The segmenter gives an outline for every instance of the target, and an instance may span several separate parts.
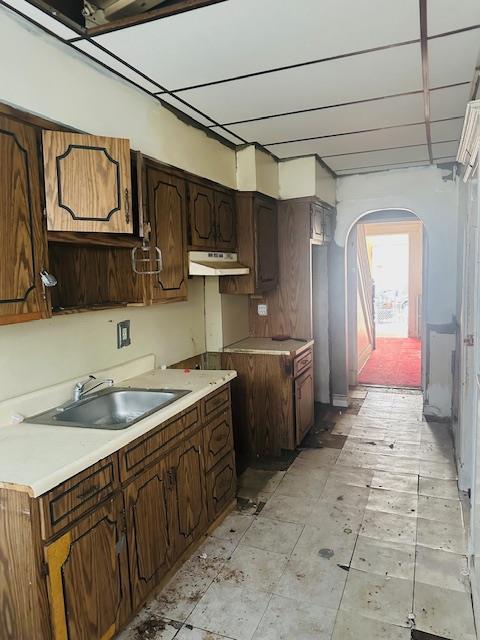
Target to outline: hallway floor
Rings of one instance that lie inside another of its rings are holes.
[[[421,340],[414,338],[383,338],[376,338],[376,348],[359,374],[358,379],[358,384],[386,385],[384,386],[420,388],[421,384]]]
[[[453,640],[474,640],[475,636],[467,569],[464,520],[458,490],[449,428],[443,424],[422,422],[422,395],[416,391],[376,390],[355,390],[352,395],[362,405],[357,415],[340,413],[329,424],[330,448],[302,449],[287,472],[249,469],[239,479],[239,506],[203,544],[164,589],[140,614],[122,635],[121,640],[310,640],[403,640],[426,637],[411,628]]]

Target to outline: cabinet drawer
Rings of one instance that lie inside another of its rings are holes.
[[[201,424],[199,404],[196,404],[182,414],[164,423],[125,447],[120,452],[120,478],[122,482],[132,477],[141,471],[147,466],[161,457],[165,449],[179,442]]]
[[[119,485],[117,459],[115,454],[104,459],[77,475],[53,489],[40,498],[40,506],[42,518],[42,538],[48,539],[75,521],[114,492]]]
[[[230,385],[226,385],[208,396],[202,401],[203,405],[203,416],[205,420],[209,419],[227,406],[230,402]]]
[[[236,490],[236,476],[234,455],[233,450],[211,469],[207,475],[207,500],[209,521],[212,522],[234,498]]]
[[[313,353],[311,347],[309,349],[303,352],[295,358],[294,363],[294,377],[297,377],[299,375],[310,366],[311,366],[313,358]]]
[[[231,414],[230,407],[212,420],[204,429],[204,442],[205,462],[207,471],[211,469],[214,465],[233,449],[233,438]]]

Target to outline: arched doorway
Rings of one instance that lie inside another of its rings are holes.
[[[414,212],[404,209],[386,209],[366,212],[358,217],[348,230],[345,255],[348,381],[351,388],[358,384],[421,389],[423,377],[422,371],[423,301],[424,280],[423,275],[424,252],[426,240],[423,223]]]

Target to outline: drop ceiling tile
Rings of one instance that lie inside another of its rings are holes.
[[[418,38],[419,34],[418,0],[404,0],[400,2],[380,0],[341,0],[321,2],[317,0],[298,0],[287,2],[276,0],[231,0],[217,4],[98,36],[98,41],[121,57],[171,89],[178,88],[278,67]]]
[[[464,114],[469,99],[470,89],[470,84],[430,91],[430,97],[431,119],[436,120]]]
[[[179,94],[186,100],[221,123],[236,121],[268,115],[373,97],[418,90],[422,88],[420,46],[414,44],[348,58],[245,79],[227,83],[186,91]]]
[[[451,140],[460,139],[463,127],[463,118],[451,120],[442,122],[432,123],[431,126],[431,130],[432,142],[439,142],[445,140]]]
[[[307,141],[276,145],[267,147],[274,154],[282,158],[316,154],[327,159],[327,163],[331,155],[345,154],[410,145],[426,144],[425,126],[422,124],[408,127],[400,127],[365,133],[351,134]]]
[[[463,0],[456,2],[453,10],[452,0],[434,0],[427,3],[428,11],[428,34],[432,35],[466,27],[476,24],[480,24],[480,3],[476,0]]]
[[[403,162],[424,161],[428,160],[428,151],[426,145],[420,147],[397,149],[391,149],[384,151],[374,151],[361,154],[353,154],[353,155],[327,159],[328,164],[334,171],[362,167],[377,166],[393,164]]]
[[[68,39],[77,37],[78,33],[74,30],[64,25],[63,23],[48,15],[44,12],[38,9],[25,0],[4,0],[6,4],[15,9],[27,17],[32,19],[40,25],[48,29],[63,39]]]
[[[231,130],[251,142],[257,141],[264,144],[339,133],[344,133],[348,131],[360,131],[380,127],[423,121],[424,117],[423,100],[423,94],[415,94],[371,102],[344,106],[262,120],[229,126]]]
[[[432,144],[432,153],[434,158],[443,157],[447,157],[456,156],[457,154],[459,144],[459,140],[451,142],[436,143]]]
[[[75,43],[74,46],[81,51],[89,55],[100,62],[104,64],[114,71],[119,73],[128,79],[150,92],[156,92],[160,90],[160,87],[156,84],[151,82],[122,63],[90,42],[82,40]]]
[[[179,100],[173,96],[162,94],[160,99],[181,111],[198,122],[208,127],[212,125],[213,121],[210,119],[201,115],[196,111],[189,107]]]
[[[368,167],[352,169],[342,170],[336,171],[337,175],[342,176],[354,175],[360,173],[369,173],[379,171],[385,171],[389,170],[402,169],[410,167],[428,166],[430,162],[426,161],[412,161],[414,162],[401,163],[399,164],[383,165],[379,167],[373,167],[375,168]]]
[[[430,87],[435,87],[443,85],[472,80],[475,68],[478,61],[480,48],[480,38],[479,31],[475,30],[437,39],[429,40],[428,44],[429,56],[429,75]]]

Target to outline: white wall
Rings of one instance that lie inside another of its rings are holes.
[[[456,315],[457,203],[457,184],[450,179],[450,172],[433,167],[424,167],[382,172],[341,178],[337,182],[337,223],[334,242],[331,247],[331,263],[332,347],[333,360],[332,365],[333,393],[342,396],[348,393],[346,358],[345,283],[345,244],[350,227],[364,214],[372,211],[399,208],[413,211],[425,225],[427,244],[425,263],[426,275],[424,329],[424,374],[426,413],[442,417],[450,416],[452,391],[452,354],[455,347]]]

